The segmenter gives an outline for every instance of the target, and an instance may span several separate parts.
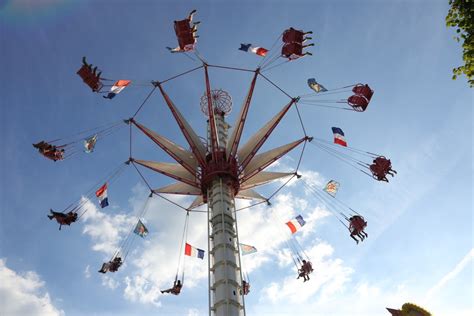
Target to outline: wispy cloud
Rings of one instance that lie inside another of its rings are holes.
[[[87,279],[91,277],[90,269],[90,265],[87,265],[84,271],[84,275],[86,279],[87,277]]]
[[[454,269],[447,273],[438,283],[428,290],[428,291],[425,298],[426,301],[429,301],[436,292],[439,292],[448,282],[457,277],[457,275],[463,271],[466,266],[467,266],[473,261],[474,257],[474,248],[472,248],[466,255],[454,268]]]
[[[103,275],[105,276],[102,276],[102,285],[112,290],[116,289],[120,284],[120,282],[112,277],[107,275]]]

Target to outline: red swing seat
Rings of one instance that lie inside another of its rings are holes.
[[[98,77],[95,75],[93,73],[89,67],[85,65],[81,65],[83,66],[77,71],[77,73],[86,84],[87,85],[91,88],[93,92],[97,92],[102,89],[103,85]]]
[[[304,32],[293,28],[289,28],[283,32],[283,36],[282,39],[284,43],[297,43],[302,44],[302,43],[304,39]]]
[[[286,57],[289,58],[292,56],[297,56],[302,57],[303,55],[303,48],[301,44],[295,43],[288,43],[288,44],[283,45],[281,54]]]
[[[361,112],[365,111],[369,103],[369,102],[363,95],[359,95],[355,94],[357,95],[353,95],[348,98],[347,103],[356,111]]]

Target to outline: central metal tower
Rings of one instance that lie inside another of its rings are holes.
[[[163,85],[166,81],[153,83],[160,91],[190,148],[187,150],[132,119],[129,121],[150,138],[177,163],[158,162],[131,158],[132,162],[148,168],[179,181],[152,191],[158,193],[192,195],[196,196],[188,211],[207,203],[208,209],[208,254],[209,276],[209,316],[236,316],[245,315],[245,307],[242,286],[242,277],[238,231],[235,204],[235,198],[252,199],[269,202],[252,188],[281,178],[293,176],[296,173],[274,172],[262,171],[267,167],[303,142],[310,140],[307,136],[290,143],[262,153],[257,153],[285,115],[298,99],[293,98],[241,147],[240,141],[257,80],[260,74],[260,68],[255,70],[250,86],[231,133],[224,117],[232,110],[232,100],[228,93],[222,90],[211,90],[208,68],[213,66],[204,63],[200,68],[204,68],[205,90],[200,103],[202,111],[206,115],[208,124],[207,133],[207,144],[203,144],[200,138],[194,131],[164,90]]]
[[[211,172],[206,175],[206,183],[209,183],[207,190],[208,220],[208,228],[209,296],[210,315],[245,315],[244,300],[241,289],[242,279],[237,228],[234,199],[235,189],[238,180],[235,176],[237,170],[228,170],[231,172]],[[228,125],[225,120],[225,116],[229,113],[232,107],[231,99],[227,92],[220,90],[211,90],[212,109],[215,116],[216,130],[218,138],[218,160],[225,163],[225,153],[228,141]],[[206,93],[201,99],[201,108],[204,114],[208,115],[208,98]],[[210,120],[208,119],[208,143],[212,143]]]

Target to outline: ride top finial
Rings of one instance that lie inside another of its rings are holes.
[[[232,99],[228,92],[221,89],[217,89],[215,90],[211,90],[211,98],[213,107],[215,112],[222,114],[227,115],[231,112],[232,108]],[[208,117],[208,98],[205,92],[201,98],[200,103],[201,111]]]

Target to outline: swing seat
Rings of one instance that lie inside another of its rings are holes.
[[[102,89],[103,85],[100,80],[97,76],[93,74],[93,73],[88,66],[82,65],[82,66],[77,72],[77,73],[86,84],[87,85],[91,88],[93,92],[96,92]]]
[[[286,57],[289,58],[293,56],[295,56],[299,57],[303,56],[303,48],[301,44],[297,43],[286,43],[282,48],[281,55]]]
[[[388,159],[384,157],[380,156],[375,159],[375,164],[381,168],[382,169],[387,171],[391,169],[391,161]]]
[[[304,32],[299,30],[293,29],[295,28],[290,27],[290,28],[284,31],[283,34],[282,38],[283,42],[287,44],[290,43],[297,43],[302,44],[302,43],[304,39]]]
[[[347,103],[356,111],[361,112],[365,111],[368,105],[369,101],[365,96],[355,94],[357,95],[353,95],[348,98]]]
[[[370,101],[372,96],[373,96],[374,91],[366,84],[357,84],[352,90],[354,94],[363,96],[369,101]]]
[[[192,33],[190,33],[182,36],[178,36],[178,42],[180,49],[186,51],[190,51],[194,49],[194,44],[195,46],[196,41]]]
[[[387,171],[383,168],[376,164],[371,164],[369,168],[373,175],[377,180],[381,180],[382,179],[387,175]]]
[[[60,150],[54,150],[50,151],[46,151],[42,153],[43,156],[54,161],[61,160],[65,159],[64,158],[64,152]]]
[[[62,225],[69,225],[76,221],[78,216],[77,213],[69,213],[67,214],[62,214],[65,216],[62,216],[56,217],[57,222]]]
[[[177,37],[180,37],[182,35],[193,33],[192,32],[189,19],[183,19],[185,20],[175,21],[174,22],[174,26],[175,32]]]

